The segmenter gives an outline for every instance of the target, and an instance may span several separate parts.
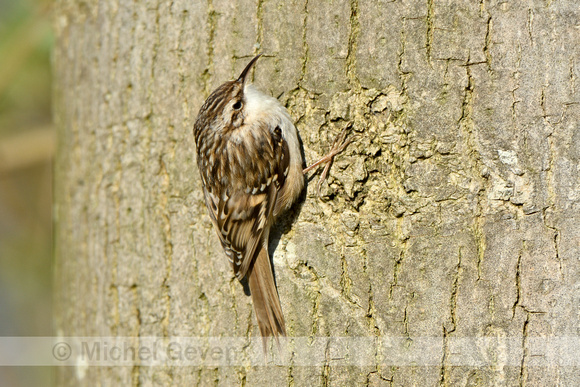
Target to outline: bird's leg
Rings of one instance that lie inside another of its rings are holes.
[[[347,134],[352,125],[347,125],[339,135],[335,139],[329,153],[314,163],[303,170],[304,175],[305,174],[321,164],[326,163],[323,171],[317,184],[317,195],[320,196],[320,188],[322,183],[327,177],[328,172],[335,156],[344,151],[349,144],[355,140],[359,136],[353,136],[347,139]]]

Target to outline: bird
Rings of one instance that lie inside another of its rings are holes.
[[[292,206],[300,195],[305,185],[305,174],[322,163],[328,163],[320,179],[324,178],[335,155],[343,151],[351,140],[346,140],[346,128],[337,138],[328,154],[309,167],[303,169],[304,164],[298,132],[287,110],[277,99],[258,90],[248,79],[251,70],[262,54],[257,54],[246,66],[237,79],[225,82],[211,93],[200,109],[193,129],[197,153],[197,164],[200,174],[205,202],[211,220],[235,275],[241,281],[247,279],[258,326],[266,349],[266,338],[286,336],[286,326],[269,258],[268,247],[270,229],[277,217]]]

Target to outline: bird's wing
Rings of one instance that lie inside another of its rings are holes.
[[[268,235],[263,233],[270,227],[272,220],[272,213],[280,188],[284,185],[289,163],[289,150],[288,145],[282,136],[280,128],[276,127],[273,131],[266,128],[262,133],[272,137],[267,141],[257,142],[251,150],[238,145],[232,146],[227,151],[241,153],[228,158],[230,160],[240,160],[244,164],[239,168],[230,167],[223,169],[232,175],[223,180],[228,184],[204,184],[204,191],[206,203],[211,217],[226,254],[231,263],[237,277],[241,279],[246,276],[260,245]],[[235,176],[238,169],[245,175]]]

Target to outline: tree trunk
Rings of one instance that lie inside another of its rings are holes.
[[[258,337],[250,298],[235,278],[206,212],[196,165],[192,127],[201,104],[214,88],[237,75],[257,51],[265,55],[256,65],[254,83],[287,106],[301,135],[306,158],[310,163],[327,151],[333,139],[349,122],[361,136],[335,163],[318,199],[315,176],[302,203],[281,218],[271,244],[277,284],[290,338],[325,337],[370,338],[405,340],[401,347],[371,349],[372,358],[339,362],[327,350],[317,364],[304,364],[295,356],[276,367],[235,364],[231,367],[162,365],[148,368],[136,361],[129,367],[62,367],[57,371],[60,385],[213,385],[468,385],[579,385],[578,360],[562,363],[541,345],[579,334],[580,272],[580,98],[577,78],[580,71],[580,12],[576,2],[432,1],[270,1],[226,0],[155,2],[61,0],[56,10],[55,117],[59,132],[58,155],[55,164],[55,326],[59,336],[178,337]],[[478,340],[493,339],[513,357],[491,352],[481,364],[456,352],[461,339]],[[392,356],[419,352],[432,354],[428,361],[398,361]],[[436,343],[431,353],[421,342]]]

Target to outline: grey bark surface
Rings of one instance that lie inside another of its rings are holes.
[[[362,137],[335,161],[319,200],[311,180],[304,202],[281,219],[273,262],[289,336],[441,337],[439,364],[338,366],[300,367],[94,367],[82,371],[65,366],[58,369],[58,385],[444,385],[579,385],[580,369],[537,356],[530,346],[530,337],[578,337],[580,330],[580,93],[580,9],[575,1],[286,1],[96,1],[61,0],[56,8],[55,117],[59,135],[55,174],[55,330],[60,336],[186,336],[247,337],[259,335],[250,300],[234,277],[206,213],[196,164],[192,128],[199,106],[214,88],[237,75],[256,51],[265,54],[256,67],[253,82],[287,106],[299,130],[309,163],[325,153],[335,136],[350,121]],[[522,347],[518,364],[504,364],[499,356],[492,364],[478,367],[454,364],[451,338],[516,338]]]

